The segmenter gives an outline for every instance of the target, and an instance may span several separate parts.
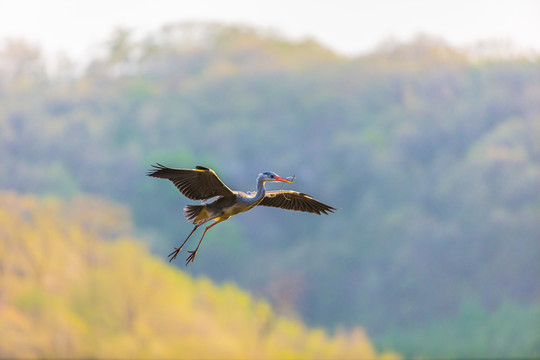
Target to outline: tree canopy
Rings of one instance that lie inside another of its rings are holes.
[[[390,353],[378,355],[361,328],[331,336],[321,328],[309,329],[301,321],[276,315],[267,302],[255,299],[231,283],[218,286],[205,277],[194,278],[167,265],[163,260],[149,254],[140,242],[130,237],[130,228],[125,209],[94,197],[80,196],[66,203],[52,198],[40,200],[32,196],[22,196],[3,191],[0,195],[0,302],[0,357],[5,358],[127,358],[183,358],[187,359],[244,358],[270,359],[289,358],[398,359],[397,355]]]

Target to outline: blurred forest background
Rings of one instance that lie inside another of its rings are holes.
[[[479,56],[452,48],[442,40],[421,35],[409,43],[386,42],[368,55],[352,58],[338,55],[312,41],[295,42],[252,28],[202,24],[175,24],[136,39],[127,29],[114,32],[101,53],[84,67],[62,58],[53,67],[43,59],[39,47],[19,40],[5,41],[0,48],[0,190],[5,190],[0,203],[0,304],[1,332],[15,337],[38,325],[36,341],[58,347],[43,353],[38,343],[30,354],[59,354],[66,349],[85,349],[76,334],[94,339],[114,333],[118,351],[130,348],[136,354],[166,357],[171,343],[183,349],[200,346],[192,326],[174,329],[166,311],[174,312],[206,334],[230,335],[227,311],[242,313],[247,325],[241,325],[253,348],[275,359],[271,343],[295,356],[356,354],[356,358],[374,358],[378,352],[396,351],[407,356],[450,357],[540,357],[540,59]],[[209,166],[234,190],[253,190],[258,172],[270,170],[297,179],[288,188],[311,194],[340,209],[329,217],[261,208],[234,218],[209,232],[194,263],[185,268],[181,255],[176,263],[182,273],[165,266],[168,253],[192,230],[181,214],[186,201],[170,182],[145,177],[146,170],[156,161],[171,167]],[[253,352],[239,353],[240,344],[225,341],[212,355],[253,356]],[[202,330],[208,320],[194,319],[214,302],[217,310],[215,330]],[[59,329],[79,329],[51,339],[45,328],[52,318]],[[291,322],[282,333],[265,324],[270,316]],[[0,356],[15,354],[2,344]],[[92,330],[103,322],[110,332]],[[137,339],[164,336],[144,344]],[[271,304],[250,297],[236,286]],[[188,333],[187,343],[176,343]],[[320,348],[310,348],[308,338]],[[109,309],[118,316],[104,316]]]

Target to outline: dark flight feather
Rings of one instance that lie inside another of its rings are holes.
[[[206,167],[198,166],[194,169],[183,169],[169,168],[158,163],[157,165],[152,165],[155,169],[148,172],[148,176],[159,178],[167,179],[173,182],[183,195],[192,200],[203,200],[218,196],[223,197],[233,197],[234,193],[222,182],[214,171]]]
[[[290,210],[300,211],[318,214],[327,214],[330,212],[334,212],[335,208],[319,201],[306,194],[294,191],[280,190],[275,191],[267,191],[265,196],[258,205],[274,207]]]

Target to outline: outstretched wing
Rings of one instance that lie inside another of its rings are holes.
[[[313,213],[318,214],[328,214],[328,212],[332,212],[337,209],[321,202],[313,198],[309,195],[294,191],[276,190],[278,191],[267,191],[265,196],[261,202],[257,205],[276,207],[289,210],[293,210]]]
[[[153,168],[146,174],[149,176],[171,180],[182,194],[192,200],[203,200],[218,196],[225,197],[229,197],[234,196],[233,192],[221,181],[214,171],[206,167],[198,166],[194,169],[181,169],[169,168],[158,163],[157,165],[152,165]]]

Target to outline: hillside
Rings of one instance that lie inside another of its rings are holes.
[[[78,197],[68,202],[50,198],[43,200],[34,197],[0,192],[0,269],[0,358],[188,358],[192,359],[241,358],[271,359],[286,358],[395,359],[391,353],[378,356],[361,328],[331,336],[321,329],[309,329],[301,321],[277,316],[267,302],[258,300],[231,284],[217,286],[205,277],[194,278],[167,265],[164,261],[153,256],[135,239],[130,238],[129,220],[125,209],[93,197]]]
[[[295,43],[249,28],[214,25],[172,25],[138,39],[125,30],[112,34],[101,55],[79,73],[66,63],[53,74],[46,72],[38,49],[19,41],[4,44],[0,72],[0,187],[14,191],[68,198],[80,193],[97,195],[126,205],[133,214],[135,231],[162,260],[192,229],[183,219],[181,209],[187,202],[169,182],[145,177],[145,171],[155,161],[173,167],[209,166],[234,190],[254,190],[257,173],[269,170],[297,178],[289,188],[311,194],[341,210],[330,216],[321,217],[269,209],[256,209],[213,228],[206,237],[195,263],[185,268],[182,260],[174,263],[192,275],[204,275],[219,283],[233,282],[270,301],[279,314],[298,314],[310,326],[323,326],[330,331],[344,327],[364,326],[377,345],[406,350],[406,355],[444,356],[458,350],[457,356],[512,356],[539,355],[538,332],[526,330],[538,322],[540,298],[538,235],[540,231],[540,64],[538,59],[476,60],[436,39],[420,37],[408,44],[390,44],[359,58],[343,58],[312,42]],[[477,336],[462,336],[462,329],[470,327]],[[428,332],[431,346],[418,340]]]

